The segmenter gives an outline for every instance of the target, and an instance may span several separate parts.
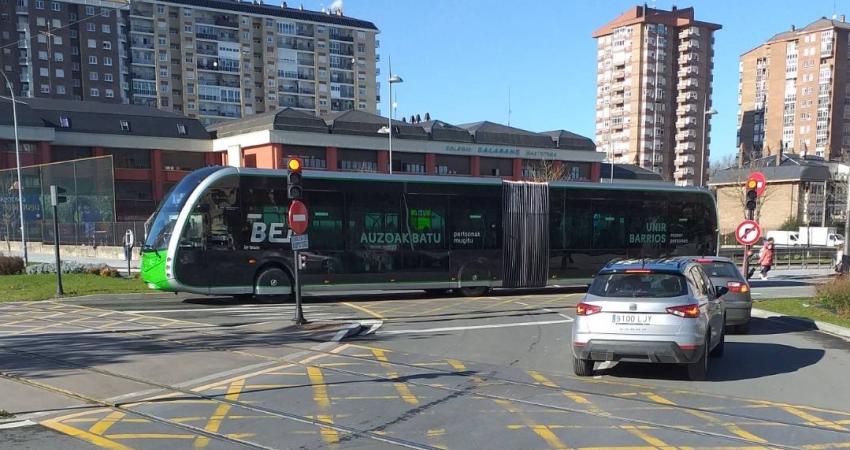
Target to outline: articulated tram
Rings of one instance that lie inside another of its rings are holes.
[[[398,289],[452,291],[469,296],[485,294],[489,288],[583,284],[610,259],[715,254],[717,249],[717,216],[714,198],[705,190],[661,185],[628,185],[572,182],[531,183],[510,182],[495,178],[303,171],[304,200],[309,210],[309,247],[300,277],[303,291]],[[142,277],[150,288],[167,291],[240,296],[280,296],[292,293],[293,258],[287,217],[286,170],[209,167],[191,172],[170,191],[150,220],[142,254]]]

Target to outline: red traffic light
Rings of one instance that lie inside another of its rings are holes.
[[[287,167],[290,171],[295,172],[299,172],[302,170],[303,164],[302,160],[299,158],[295,157],[291,157],[288,161],[287,163]]]

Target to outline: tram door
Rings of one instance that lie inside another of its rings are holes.
[[[503,229],[502,264],[502,282],[504,287],[541,287],[547,285],[549,262],[549,188],[547,183],[504,181],[502,185],[503,203],[502,225]]]

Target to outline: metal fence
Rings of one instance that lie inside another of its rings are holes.
[[[832,247],[777,247],[774,251],[774,270],[793,269],[826,269],[833,268],[837,261],[838,248]],[[718,255],[731,258],[735,263],[739,265],[743,263],[744,250],[740,247],[732,248],[721,248]],[[760,248],[756,247],[751,249],[753,253],[750,257],[750,264],[758,264],[758,255]]]
[[[107,246],[122,246],[126,230],[132,230],[137,247],[144,239],[145,233],[144,222],[140,221],[133,222],[103,222],[59,224],[59,243],[63,245],[81,245],[94,247]],[[28,242],[54,243],[54,233],[52,222],[39,223],[39,232],[35,234],[32,226],[28,226]],[[7,235],[5,227],[0,224],[0,242],[5,243],[7,239],[13,242],[20,242],[20,230],[16,228],[10,229],[11,233]]]

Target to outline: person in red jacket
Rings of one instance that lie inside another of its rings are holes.
[[[761,280],[767,280],[767,274],[771,268],[773,264],[774,260],[774,239],[771,237],[764,242],[759,254],[759,264],[761,267]]]

